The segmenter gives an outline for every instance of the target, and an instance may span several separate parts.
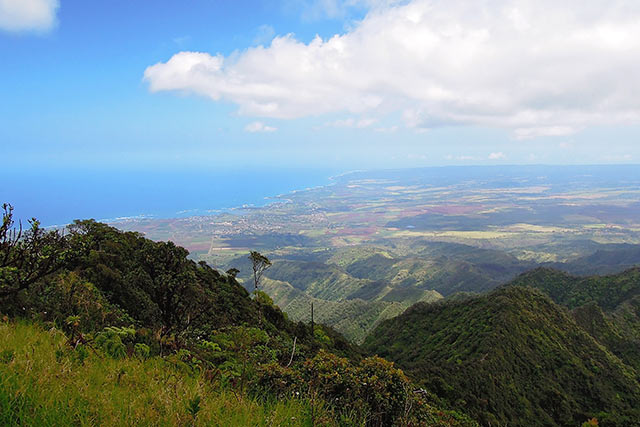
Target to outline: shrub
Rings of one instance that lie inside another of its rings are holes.
[[[105,329],[105,331],[100,333],[96,335],[95,341],[96,345],[100,347],[107,355],[115,359],[120,359],[126,357],[126,348],[120,336],[116,332]]]
[[[346,358],[338,357],[321,349],[315,357],[306,361],[303,368],[303,375],[305,379],[311,386],[317,392],[330,402],[343,400],[348,396],[356,396],[357,381],[354,370]]]
[[[150,353],[150,347],[147,345],[143,343],[136,343],[134,347],[134,355],[140,359],[145,359],[149,357]]]
[[[373,421],[379,425],[391,425],[394,420],[398,420],[403,417],[407,401],[410,384],[407,378],[401,370],[394,367],[393,363],[374,356],[363,360],[357,370],[357,378],[361,381],[359,389],[359,397],[366,405]]]
[[[254,387],[259,393],[272,394],[280,398],[292,394],[299,396],[303,388],[304,383],[301,375],[298,370],[282,366],[276,362],[272,362],[258,366]]]

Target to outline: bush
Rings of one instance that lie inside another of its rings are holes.
[[[149,357],[150,353],[150,347],[147,345],[143,343],[136,343],[134,347],[134,355],[140,359],[144,360],[145,359]]]
[[[298,370],[282,366],[276,362],[272,362],[258,366],[254,387],[259,393],[266,394],[272,394],[279,398],[290,395],[294,395],[299,396],[303,390],[303,378]]]
[[[303,367],[303,377],[311,387],[327,400],[333,402],[343,401],[350,396],[356,396],[358,387],[355,371],[347,359],[336,356],[321,349],[315,357],[306,361]]]
[[[96,335],[95,341],[96,345],[102,349],[107,355],[115,359],[119,359],[123,358],[127,355],[126,348],[121,337],[123,335],[127,335],[125,332],[119,331],[119,328],[105,328],[104,331]]]
[[[402,371],[394,367],[393,363],[378,357],[370,357],[362,361],[357,371],[357,378],[361,381],[359,389],[359,397],[366,405],[372,420],[376,425],[391,425],[393,421],[403,418],[409,395],[410,383]]]

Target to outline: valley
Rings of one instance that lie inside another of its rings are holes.
[[[189,249],[193,258],[225,271],[231,268],[239,269],[238,280],[250,289],[250,265],[246,257],[250,250],[258,250],[273,260],[273,267],[265,273],[264,289],[292,319],[309,321],[312,301],[316,310],[317,321],[329,324],[355,342],[359,342],[383,320],[396,316],[414,303],[488,291],[535,267],[548,266],[576,274],[601,274],[618,272],[640,263],[640,172],[633,166],[515,166],[511,167],[454,167],[355,172],[334,177],[332,185],[307,189],[276,197],[265,207],[245,206],[220,215],[167,220],[141,219],[118,222],[117,227],[141,232],[155,240],[171,240]]]

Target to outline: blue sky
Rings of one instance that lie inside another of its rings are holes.
[[[488,2],[417,0],[409,1],[377,0],[155,1],[0,0],[0,149],[6,170],[50,169],[151,170],[260,166],[346,169],[466,164],[563,163],[637,163],[640,158],[640,85],[636,76],[640,74],[640,10],[634,1],[593,1],[588,8],[581,2],[506,0]]]

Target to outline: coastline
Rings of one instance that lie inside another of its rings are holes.
[[[211,209],[187,209],[176,212],[176,215],[170,216],[147,214],[142,214],[110,218],[97,219],[97,221],[113,225],[128,223],[140,223],[144,221],[163,220],[187,220],[191,218],[214,218],[219,216],[228,214],[242,216],[248,211],[253,210],[263,209],[279,203],[287,204],[295,202],[290,197],[293,195],[334,186],[339,183],[339,179],[352,173],[367,172],[367,170],[351,170],[331,175],[326,178],[327,183],[319,185],[296,189],[271,196],[263,196],[263,203],[247,203],[235,206]],[[71,223],[63,225],[53,226],[51,227],[67,227]],[[188,212],[195,213],[190,215],[179,215]],[[200,214],[194,212],[204,212]]]

